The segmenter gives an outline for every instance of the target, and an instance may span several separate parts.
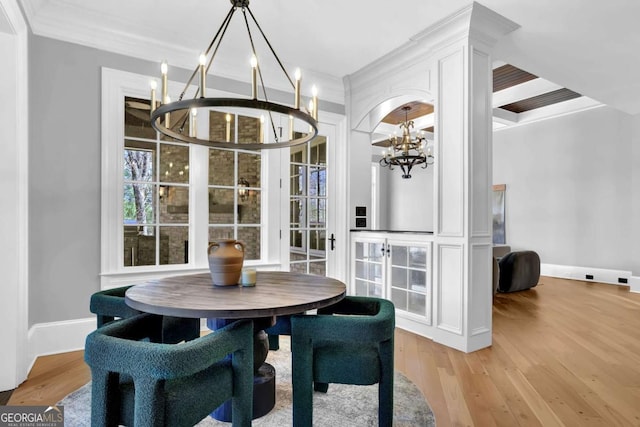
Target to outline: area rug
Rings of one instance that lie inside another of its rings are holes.
[[[364,386],[330,384],[328,393],[314,393],[313,412],[314,426],[366,427],[378,425],[377,409],[378,385]],[[288,338],[281,337],[279,351],[270,351],[266,361],[276,368],[276,405],[273,410],[263,417],[253,420],[253,426],[283,427],[292,425],[292,390],[290,372],[291,363]],[[394,379],[394,426],[404,427],[435,426],[435,420],[430,407],[417,387],[400,373],[396,371]],[[90,426],[91,382],[67,396],[58,404],[64,406],[65,425],[80,427]],[[230,426],[230,423],[219,422],[207,416],[196,426],[203,427],[215,427]]]

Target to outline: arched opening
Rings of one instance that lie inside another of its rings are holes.
[[[380,117],[371,134],[372,156],[371,160],[372,186],[372,228],[380,230],[399,231],[433,231],[434,205],[434,167],[429,167],[435,160],[435,110],[433,102],[399,97],[382,103],[371,112],[370,116]]]

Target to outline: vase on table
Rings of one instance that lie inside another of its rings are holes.
[[[208,260],[211,277],[214,285],[219,286],[224,286],[237,285],[241,275],[245,250],[244,243],[231,239],[227,239],[211,243],[208,248]]]

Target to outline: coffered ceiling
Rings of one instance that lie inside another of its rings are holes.
[[[493,96],[494,116],[493,125],[494,129],[526,123],[586,109],[601,106],[602,104],[569,89],[561,87],[537,76],[509,64],[498,64],[493,70]],[[374,145],[387,146],[386,140],[389,134],[398,133],[398,125],[405,121],[405,107],[409,107],[406,119],[414,121],[415,129],[433,133],[434,129],[434,107],[430,104],[419,102],[411,102],[401,105],[384,117],[374,133]]]
[[[496,125],[520,123],[565,109],[581,109],[603,103],[630,114],[640,113],[640,57],[636,53],[640,40],[640,27],[636,22],[640,12],[640,0],[610,0],[606,2],[565,0],[481,0],[482,4],[518,24],[520,28],[504,37],[494,49],[495,68],[510,64],[537,77],[526,76],[516,85],[495,90]],[[470,0],[406,0],[400,4],[390,0],[294,0],[252,0],[251,8],[287,68],[301,67],[306,75],[341,87],[343,77],[359,70],[378,58],[411,41],[412,37],[435,23],[470,4]],[[193,64],[200,51],[209,41],[230,7],[229,0],[113,0],[105,1],[67,0],[19,0],[33,33],[154,61],[165,59],[177,65]],[[245,59],[232,57],[242,43],[248,43],[240,28],[228,31],[229,49],[220,57],[228,76],[237,78],[239,69],[246,68]],[[327,89],[322,95],[327,99],[344,103],[340,90]],[[565,100],[548,105],[549,100]]]

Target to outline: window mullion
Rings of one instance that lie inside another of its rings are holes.
[[[207,252],[209,236],[209,190],[208,186],[209,178],[209,148],[196,144],[190,144],[190,151],[190,220],[189,241],[194,243],[189,247],[189,256],[190,264],[195,264],[195,266],[206,266],[208,263],[208,257]],[[209,133],[209,114],[199,114],[197,122],[197,134],[201,137],[208,137]]]

